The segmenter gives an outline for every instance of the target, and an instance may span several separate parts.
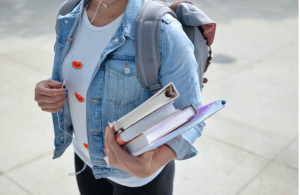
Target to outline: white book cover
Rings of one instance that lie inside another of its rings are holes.
[[[119,119],[115,122],[114,128],[117,133],[121,128],[123,131],[138,121],[142,119],[156,110],[174,100],[179,97],[179,94],[177,90],[172,82],[169,83],[169,84],[164,87],[151,97],[140,105]]]

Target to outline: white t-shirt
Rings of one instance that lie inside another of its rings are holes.
[[[69,92],[68,100],[70,108],[70,112],[74,130],[75,137],[77,141],[73,138],[73,146],[76,153],[86,164],[92,168],[92,164],[90,159],[89,150],[83,145],[88,144],[86,120],[86,102],[81,102],[74,96],[75,92],[85,99],[86,97],[87,91],[93,72],[96,67],[101,55],[109,41],[112,38],[116,31],[120,26],[124,13],[112,22],[106,25],[107,26],[97,27],[92,25],[89,20],[85,8],[80,24],[75,29],[72,43],[69,50],[64,59],[62,69],[62,76],[64,81],[66,81],[65,85]],[[151,176],[146,178],[138,178],[133,176],[129,178],[121,178],[109,177],[108,179],[125,186],[136,187],[144,185],[151,181],[161,172],[164,166]],[[82,62],[82,67],[79,69],[72,67],[72,61]],[[77,36],[79,32],[79,36]]]

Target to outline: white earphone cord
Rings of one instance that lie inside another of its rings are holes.
[[[59,121],[60,121],[59,119],[59,115],[57,111],[58,123],[59,129],[64,132],[68,135],[72,137],[76,142],[78,146],[78,147],[81,151],[84,155],[84,153],[77,141],[77,139],[73,136],[67,132],[63,130],[60,126]],[[74,176],[77,175],[83,171],[86,167],[87,166],[87,162],[83,159],[82,159],[84,162],[85,163],[83,169],[75,173],[71,173],[67,174],[70,176]],[[66,72],[64,77],[62,78],[65,78],[63,82],[63,86],[61,87],[64,87],[66,83],[67,79],[67,77],[66,77],[69,71],[70,66],[68,66],[67,72]],[[81,23],[81,17],[83,16],[80,16],[79,20],[79,24],[76,39],[76,41],[78,37],[80,32],[79,31]],[[100,0],[100,1],[94,15],[92,20],[91,23],[92,23],[95,17],[99,7],[102,1],[103,0]],[[79,14],[81,15],[83,7],[83,0],[81,3],[80,12]],[[73,59],[74,51],[71,58],[72,59]]]
[[[99,8],[102,1],[103,0],[100,0],[100,1],[95,12],[93,17],[90,23],[92,24],[93,21]],[[70,66],[68,66],[67,72],[66,72],[64,77],[62,78],[65,78],[63,82],[63,87],[67,81],[67,77],[69,70]],[[81,18],[83,17],[80,17],[79,20],[79,24],[77,32],[77,35],[75,40],[77,40],[77,39],[79,35],[79,32],[81,35],[81,31],[80,33],[79,31],[81,24]],[[80,12],[79,14],[81,15],[83,7],[83,2],[81,2]],[[71,58],[72,60],[75,52],[76,51],[74,51]]]

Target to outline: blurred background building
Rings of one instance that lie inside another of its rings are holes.
[[[174,194],[179,195],[294,195],[298,194],[298,0],[254,0],[250,1],[224,0],[195,0],[191,1],[217,23],[216,34],[212,47],[214,58],[206,74],[209,81],[203,90],[203,105],[218,99],[225,99],[227,103],[226,108],[207,120],[202,136],[196,140],[195,145],[199,152],[195,157],[185,161],[176,161],[176,168]],[[74,172],[74,154],[72,145],[60,159],[52,160],[54,145],[54,135],[51,114],[42,111],[34,100],[34,90],[36,83],[51,76],[54,54],[53,48],[55,40],[55,19],[63,0],[0,0],[0,134],[0,195],[72,195],[79,194],[75,177],[67,175]]]

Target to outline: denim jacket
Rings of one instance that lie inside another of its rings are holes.
[[[109,42],[104,50],[92,75],[85,100],[86,106],[87,133],[93,173],[96,179],[107,177],[130,177],[129,173],[123,171],[112,166],[108,167],[106,163],[102,158],[105,154],[103,151],[104,143],[104,134],[107,121],[111,122],[117,120],[147,100],[151,95],[150,91],[142,87],[139,81],[135,64],[135,47],[134,40],[135,20],[141,7],[145,0],[128,0],[128,1],[121,24],[113,37]],[[180,23],[169,14],[167,14],[162,18],[159,36],[159,44],[161,60],[161,67],[159,73],[159,81],[163,88],[169,83],[173,82],[180,95],[174,102],[174,107],[180,109],[191,103],[196,107],[202,106],[201,95],[197,73],[197,63],[193,54],[194,48],[193,44],[185,34]],[[80,12],[80,5],[83,1],[83,10],[87,5],[90,0],[82,0],[70,13],[64,16],[59,15],[57,19],[57,34],[54,49],[55,53],[52,76],[53,80],[62,82],[62,66],[64,58],[72,42],[72,35],[80,17],[83,11]],[[68,100],[67,100],[60,111],[58,111],[59,121],[56,113],[52,114],[55,136],[54,143],[55,147],[53,159],[60,157],[72,142],[72,137],[60,129],[60,128],[72,135],[73,129]],[[166,143],[176,154],[176,160],[182,160],[187,159],[196,155],[197,151],[192,144],[199,135],[200,137],[205,123],[201,123]],[[127,63],[131,72],[123,71]]]

